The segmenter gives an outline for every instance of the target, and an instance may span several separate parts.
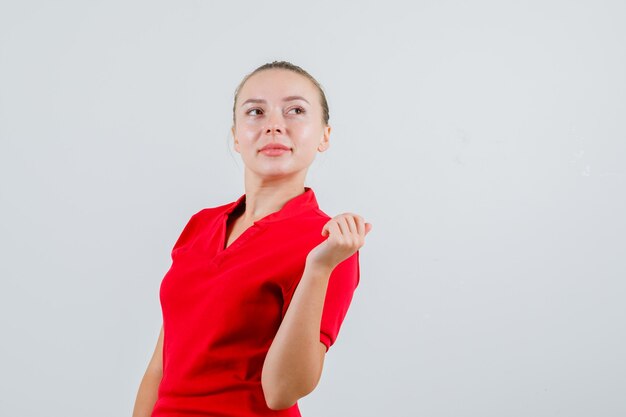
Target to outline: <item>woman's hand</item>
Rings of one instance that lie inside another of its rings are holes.
[[[312,264],[319,267],[326,268],[331,271],[340,263],[352,255],[363,246],[365,238],[372,228],[371,223],[366,223],[361,216],[351,213],[344,213],[330,219],[324,226],[321,232],[322,236],[328,236],[328,238],[309,252],[306,262],[310,265]]]

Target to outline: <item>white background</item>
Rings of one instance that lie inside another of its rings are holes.
[[[362,214],[374,227],[361,251],[361,282],[338,339],[327,355],[323,377],[317,389],[299,402],[304,417],[617,416],[626,415],[626,124],[626,3],[602,1],[261,2],[257,1],[0,1],[0,416],[130,416],[139,383],[156,342],[162,318],[157,290],[170,264],[170,251],[184,224],[197,210],[233,201],[243,193],[243,163],[230,144],[233,92],[244,75],[266,62],[285,59],[308,70],[324,87],[330,104],[331,148],[317,157],[307,179],[324,211],[332,215],[347,211]]]

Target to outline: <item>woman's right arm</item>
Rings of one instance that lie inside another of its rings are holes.
[[[163,326],[162,326],[153,355],[149,363],[138,390],[133,412],[132,417],[150,417],[157,399],[158,388],[162,378],[163,370],[163,365],[162,361],[163,353]]]

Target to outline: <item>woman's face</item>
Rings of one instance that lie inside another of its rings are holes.
[[[286,69],[271,69],[261,71],[251,76],[240,90],[235,109],[235,124],[232,129],[235,150],[240,153],[247,169],[264,178],[300,175],[305,176],[318,151],[323,153],[329,145],[330,126],[324,125],[322,118],[322,111],[318,90],[312,82],[304,76]],[[260,151],[264,146],[278,144],[290,148],[285,151]]]

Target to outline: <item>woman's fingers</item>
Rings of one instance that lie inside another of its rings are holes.
[[[359,247],[363,245],[365,236],[367,232],[366,224],[362,216],[357,215],[353,213],[344,213],[335,217],[331,223],[336,223],[344,239],[346,244],[354,245]]]
[[[349,237],[350,232],[349,227],[346,222],[345,217],[344,215],[341,215],[336,218],[335,218],[333,223],[336,223],[341,232],[342,237]]]
[[[350,229],[351,239],[352,244],[356,244],[358,246],[362,245],[361,244],[361,237],[359,234],[358,227],[356,223],[356,219],[357,220],[355,215],[349,214],[351,215],[346,216],[345,218],[349,228]]]
[[[364,238],[371,229],[372,225],[366,222],[362,216],[352,213],[344,213],[335,217],[325,225],[325,228],[328,233],[334,234],[337,240],[347,244],[362,246],[364,243]]]
[[[357,232],[362,240],[365,236],[366,232],[365,231],[365,222],[362,216],[355,216],[355,220],[357,225]]]
[[[337,221],[332,221],[328,223],[328,227],[329,235],[334,236],[337,238],[340,238],[343,232],[342,231]]]
[[[332,218],[323,226],[321,234],[327,237],[327,239],[311,251],[306,261],[334,267],[340,262],[353,254],[363,246],[365,240],[365,236],[371,229],[371,224],[365,222],[362,216],[357,215],[353,213],[343,213]]]

